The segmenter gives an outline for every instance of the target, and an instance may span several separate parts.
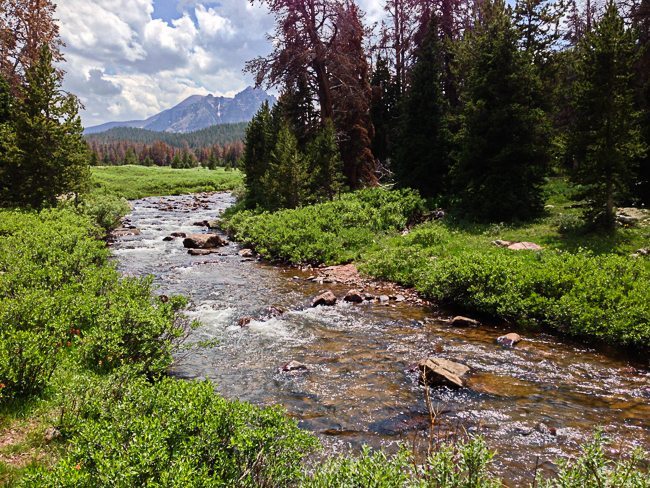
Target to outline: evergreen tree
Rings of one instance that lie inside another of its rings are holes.
[[[16,136],[12,118],[15,101],[9,85],[0,74],[0,204],[8,205],[12,202],[8,201],[9,195],[9,191],[12,185],[11,176],[9,169],[16,166],[20,153],[19,149],[16,145]]]
[[[11,180],[10,188],[6,188],[8,198],[2,198],[15,204],[36,207],[55,204],[59,195],[69,193],[77,193],[86,189],[89,180],[88,149],[82,135],[83,130],[78,113],[79,103],[77,98],[62,91],[60,76],[52,65],[52,54],[48,46],[43,46],[38,62],[27,70],[26,80],[16,112],[15,121],[16,145],[20,152],[20,157],[6,169],[6,174]]]
[[[376,158],[382,163],[387,163],[391,151],[392,129],[395,121],[397,100],[397,86],[392,77],[386,60],[380,57],[377,61],[375,70],[371,79],[372,99],[370,109],[371,118],[375,131],[372,143],[372,151]]]
[[[459,141],[460,150],[453,176],[461,207],[473,217],[481,220],[504,221],[529,218],[542,210],[542,196],[541,187],[548,162],[548,137],[549,127],[545,113],[541,108],[541,92],[539,79],[526,54],[518,50],[518,34],[512,25],[509,11],[502,0],[488,0],[481,5],[475,30],[467,33],[460,50],[460,55],[466,75],[462,94],[463,108]]]
[[[297,140],[285,122],[277,135],[277,142],[272,152],[267,170],[261,181],[262,185],[265,190],[265,208],[272,210],[283,208],[295,208],[304,203],[308,192],[308,177],[307,166],[305,158],[298,149]]]
[[[175,153],[171,163],[171,167],[175,169],[179,169],[183,168],[183,161],[179,153]]]
[[[268,103],[265,102],[251,121],[246,131],[245,142],[245,148],[242,163],[242,168],[245,174],[245,179],[246,195],[245,200],[247,208],[254,208],[259,205],[262,205],[265,199],[265,192],[262,180],[267,171],[270,159],[271,152],[273,148],[272,142],[271,123],[271,114]]]
[[[126,152],[124,160],[124,164],[127,165],[138,165],[139,163],[135,150],[131,147],[129,147]]]
[[[344,178],[342,170],[343,166],[337,144],[335,128],[331,120],[327,120],[325,125],[318,133],[313,141],[309,144],[307,152],[309,163],[310,195],[314,201],[319,201],[324,199],[331,200],[342,190]]]
[[[635,70],[637,108],[641,114],[640,122],[642,139],[647,147],[650,146],[650,0],[641,0],[632,13],[633,21],[633,26],[638,34],[638,44],[640,55],[636,63]],[[636,181],[634,189],[634,195],[638,202],[650,208],[650,148],[639,159],[636,164],[637,168]]]
[[[583,39],[578,47],[580,54],[576,69],[577,79],[575,84],[574,103],[576,117],[570,140],[570,150],[575,160],[574,181],[584,186],[583,196],[589,203],[588,215],[596,224],[611,228],[615,222],[615,200],[629,191],[633,171],[632,164],[645,150],[640,136],[639,115],[634,105],[633,68],[636,52],[633,30],[626,28],[615,4],[610,0],[603,16]]]
[[[416,52],[416,61],[411,74],[411,83],[402,103],[399,133],[395,146],[394,172],[397,183],[401,186],[415,188],[424,196],[436,196],[442,193],[450,165],[451,137],[447,127],[447,104],[443,96],[442,79],[444,69],[441,43],[436,17],[432,16],[425,36],[421,45]]]

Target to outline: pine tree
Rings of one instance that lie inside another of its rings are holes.
[[[263,204],[265,197],[265,192],[262,180],[267,171],[270,159],[271,152],[273,148],[272,144],[271,123],[271,114],[268,103],[265,102],[251,121],[246,131],[245,142],[245,149],[242,164],[242,168],[245,174],[245,179],[246,195],[245,200],[247,208],[254,208]]]
[[[43,46],[38,63],[27,69],[26,80],[16,112],[16,144],[21,153],[19,160],[8,168],[7,172],[11,179],[10,198],[14,204],[36,207],[55,204],[59,195],[70,193],[78,193],[87,189],[89,179],[88,148],[83,138],[81,121],[78,115],[79,103],[76,97],[62,91],[60,76],[52,65],[52,54],[47,46]]]
[[[540,82],[526,54],[517,50],[518,34],[512,25],[509,13],[503,0],[488,0],[481,4],[477,24],[473,32],[467,33],[459,54],[466,74],[462,95],[464,106],[462,114],[458,162],[453,171],[453,180],[458,193],[460,206],[470,215],[480,220],[505,221],[530,218],[542,210],[541,187],[548,163],[548,121],[542,108]]]
[[[578,46],[580,56],[576,67],[577,79],[575,84],[574,103],[576,115],[575,122],[570,138],[570,150],[575,160],[574,181],[584,186],[583,196],[589,203],[588,217],[595,223],[610,228],[615,224],[615,205],[617,197],[623,196],[630,190],[630,180],[633,173],[632,163],[645,151],[640,135],[639,116],[634,107],[633,69],[636,55],[635,39],[632,30],[626,28],[615,4],[610,0],[603,16]]]
[[[647,147],[650,146],[650,0],[641,0],[632,13],[633,26],[638,34],[638,43],[640,54],[635,67],[636,93],[637,107],[641,115],[640,123],[642,139]],[[636,181],[634,188],[634,195],[639,202],[647,207],[650,207],[650,148],[638,160],[636,164],[637,168]]]
[[[131,147],[129,147],[126,152],[124,160],[124,164],[127,165],[135,165],[139,164],[139,161],[136,154],[135,150]]]
[[[13,184],[11,174],[9,170],[17,165],[21,153],[16,145],[16,136],[13,121],[13,114],[15,102],[16,101],[11,92],[10,86],[0,74],[0,204],[5,205],[10,205],[10,189]]]
[[[298,149],[297,140],[285,122],[277,135],[277,142],[271,153],[270,161],[266,172],[261,181],[262,185],[265,190],[265,208],[272,210],[284,208],[295,208],[304,203],[308,192],[308,176],[306,159]]]
[[[443,63],[442,48],[436,17],[432,16],[429,23],[427,32],[420,47],[416,52],[416,61],[411,74],[411,83],[402,103],[399,132],[395,146],[394,172],[397,183],[401,186],[415,188],[425,197],[440,195],[444,189],[444,185],[450,166],[451,136],[447,127],[448,106],[443,96],[442,81],[444,67]]]
[[[307,155],[309,162],[310,196],[313,201],[320,201],[324,199],[331,200],[340,193],[343,187],[344,178],[342,170],[343,165],[338,148],[336,138],[336,133],[333,122],[327,120],[325,125],[318,133],[315,138],[309,145],[307,151]]]
[[[376,66],[371,79],[372,99],[370,109],[371,118],[375,131],[372,143],[372,151],[376,158],[382,163],[387,163],[392,148],[391,144],[393,137],[393,128],[396,116],[396,109],[398,96],[397,93],[398,88],[390,72],[387,61],[380,57],[377,61]]]

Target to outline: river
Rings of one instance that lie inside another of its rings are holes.
[[[161,294],[184,294],[192,300],[187,314],[203,323],[190,340],[218,339],[218,346],[179,357],[172,373],[184,378],[210,378],[223,396],[249,401],[259,405],[281,404],[305,428],[317,433],[332,453],[354,451],[364,444],[393,450],[398,442],[425,447],[429,417],[424,394],[412,365],[430,354],[465,363],[473,369],[469,388],[454,391],[443,388],[431,391],[431,400],[437,415],[435,437],[466,432],[482,435],[497,452],[495,468],[511,487],[530,483],[536,465],[542,472],[554,469],[553,460],[576,454],[578,447],[600,427],[613,441],[610,453],[614,455],[640,446],[650,451],[650,374],[646,364],[635,363],[542,333],[520,332],[525,339],[512,350],[496,345],[495,338],[513,330],[504,327],[450,328],[444,312],[403,302],[352,304],[340,302],[334,307],[310,308],[311,299],[325,288],[341,297],[350,286],[319,284],[306,279],[313,273],[242,259],[234,242],[209,256],[189,256],[179,240],[163,241],[173,232],[206,232],[192,223],[215,218],[235,200],[227,193],[192,196],[149,198],[132,202],[133,211],[129,218],[142,234],[116,239],[111,246],[120,271],[127,275],[153,275]],[[238,325],[240,317],[260,317],[271,306],[287,310],[283,315],[267,320],[253,320],[246,328]],[[292,359],[308,365],[308,372],[281,373],[278,368]]]

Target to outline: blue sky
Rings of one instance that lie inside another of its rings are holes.
[[[57,15],[60,22],[62,38],[66,44],[64,51],[66,76],[63,88],[79,96],[86,109],[82,113],[83,125],[90,126],[109,121],[138,119],[145,118],[172,106],[193,94],[233,95],[252,83],[251,76],[242,72],[245,61],[267,53],[272,49],[266,35],[273,29],[273,19],[258,2],[253,6],[246,0],[58,0]],[[360,0],[361,6],[375,19],[381,11],[381,0]]]

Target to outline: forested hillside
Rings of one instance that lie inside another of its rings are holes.
[[[194,167],[200,165],[211,167],[220,166],[235,166],[243,151],[242,142],[248,123],[215,125],[195,132],[183,133],[157,132],[143,129],[122,127],[111,129],[105,132],[85,136],[91,150],[91,165],[110,165],[133,164],[185,167]]]

